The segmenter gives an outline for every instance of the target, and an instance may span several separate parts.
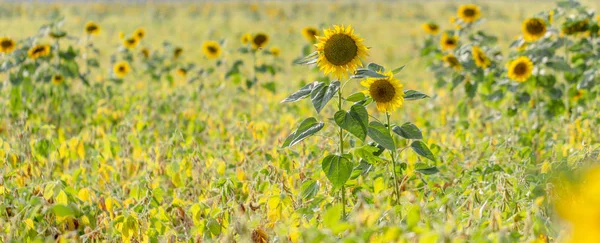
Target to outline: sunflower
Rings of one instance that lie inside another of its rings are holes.
[[[36,45],[30,48],[28,52],[28,56],[33,59],[36,59],[40,57],[48,56],[50,53],[50,46],[46,44],[42,44],[44,45]]]
[[[143,48],[140,52],[143,57],[147,59],[148,57],[149,59],[150,53],[150,52],[148,48]]]
[[[248,33],[244,34],[241,38],[242,45],[243,44],[248,44],[252,39],[252,34]]]
[[[467,23],[471,23],[475,21],[480,18],[481,14],[480,9],[479,7],[473,4],[468,4],[460,6],[457,12],[458,17],[464,22]]]
[[[183,52],[183,48],[179,47],[176,47],[173,52],[173,57],[176,59],[178,59],[181,55]]]
[[[52,83],[58,85],[62,84],[64,81],[64,77],[62,75],[58,74],[57,74],[52,77]]]
[[[145,29],[142,28],[138,28],[134,33],[134,37],[138,38],[140,40],[144,38],[146,34],[146,33]]]
[[[115,73],[117,77],[122,78],[129,73],[130,69],[128,62],[122,61],[117,63],[116,63],[113,68],[113,72]]]
[[[509,78],[518,82],[525,82],[532,74],[534,66],[530,59],[526,56],[522,56],[508,63],[508,76]]]
[[[447,33],[443,34],[441,38],[440,43],[442,47],[442,50],[451,50],[457,47],[458,43],[458,38],[455,36],[449,36]]]
[[[459,61],[454,54],[450,53],[442,57],[442,59],[446,65],[458,71],[462,69],[462,66]]]
[[[207,58],[212,59],[218,58],[221,54],[221,48],[218,42],[214,41],[205,41],[203,44],[202,48],[203,52]]]
[[[91,21],[85,25],[85,32],[89,35],[98,35],[100,32],[100,26],[95,23]]]
[[[319,31],[317,28],[311,27],[306,27],[302,29],[302,33],[303,35],[309,42],[314,43],[317,41],[317,36],[319,35]]]
[[[187,70],[183,68],[178,68],[176,71],[176,72],[179,76],[184,77],[187,75]]]
[[[12,52],[16,47],[16,45],[15,41],[7,37],[4,37],[0,38],[0,52],[5,53],[7,54]]]
[[[131,49],[136,48],[139,43],[139,39],[138,39],[135,37],[130,37],[132,38],[128,38],[124,40],[123,39],[123,43],[126,48]]]
[[[255,35],[254,36],[252,39],[252,45],[254,49],[258,49],[262,48],[267,45],[267,44],[269,41],[269,37],[267,34],[261,33],[259,33]]]
[[[476,65],[479,67],[482,67],[480,68],[485,69],[491,65],[491,61],[487,56],[483,50],[479,47],[477,46],[473,46],[472,49],[472,55]]]
[[[522,30],[524,37],[525,41],[531,42],[536,41],[544,36],[547,31],[546,24],[543,19],[537,18],[530,18],[525,20],[522,24]]]
[[[573,22],[568,22],[564,24],[561,31],[563,34],[570,35],[574,35],[576,34],[585,32],[589,30],[589,19],[585,19]]]
[[[404,101],[404,97],[403,86],[398,79],[394,78],[392,71],[387,73],[383,74],[387,78],[369,78],[361,82],[361,85],[369,89],[363,91],[363,93],[370,96],[376,103],[378,110],[384,112],[392,112],[397,108],[401,107]]]
[[[428,23],[426,23],[422,25],[422,27],[425,31],[427,33],[431,35],[435,35],[438,34],[439,30],[440,29],[438,25],[432,22]]]
[[[317,47],[318,55],[317,64],[324,73],[325,75],[332,73],[337,79],[345,78],[348,76],[348,72],[353,73],[356,71],[357,67],[362,66],[361,59],[368,56],[368,49],[363,43],[363,39],[354,34],[354,30],[351,25],[347,27],[335,25],[332,29],[328,29],[324,30],[324,36],[317,37],[318,43],[314,45]]]
[[[282,50],[278,47],[273,47],[269,49],[271,50],[270,51],[273,56],[277,56],[276,57],[280,55],[281,51]]]

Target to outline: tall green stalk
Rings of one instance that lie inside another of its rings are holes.
[[[390,152],[392,163],[392,172],[394,183],[394,189],[396,196],[396,201],[398,204],[400,200],[399,199],[400,195],[399,194],[399,187],[396,172],[396,162],[395,158],[396,156],[396,152],[395,150],[391,150]],[[386,123],[388,130],[388,131],[391,135],[392,132],[391,130],[390,117],[391,115],[386,110]]]

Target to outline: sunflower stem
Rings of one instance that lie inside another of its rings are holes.
[[[398,203],[400,202],[399,197],[399,187],[396,172],[396,167],[395,154],[396,156],[395,150],[391,150],[390,152],[392,163],[392,172],[394,184],[394,189],[396,196],[396,203]],[[386,117],[386,123],[388,130],[388,131],[391,135],[390,115],[391,116],[389,112],[385,111]]]
[[[342,205],[343,215],[342,213],[342,218],[346,218],[346,207],[345,190],[345,186],[343,185],[341,189]],[[340,156],[344,156],[343,137],[343,130],[340,126],[339,129],[339,142]],[[342,111],[342,101],[343,103],[342,94],[342,87],[338,88],[338,111]]]

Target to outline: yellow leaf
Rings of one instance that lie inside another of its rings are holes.
[[[26,219],[25,222],[26,226],[27,224],[27,229],[29,230],[33,230],[35,227],[34,223],[32,219]]]
[[[83,188],[79,190],[78,194],[78,198],[85,202],[90,202],[90,192],[87,188]]]
[[[85,152],[84,143],[82,142],[81,141],[77,147],[77,153],[80,159],[85,159]]]
[[[68,203],[68,198],[66,194],[62,189],[56,197],[56,203],[60,204],[64,204],[67,205]]]

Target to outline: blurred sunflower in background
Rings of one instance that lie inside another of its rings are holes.
[[[0,37],[0,52],[5,53],[7,54],[12,52],[16,48],[16,44],[15,41],[10,38],[6,37],[2,37],[1,39]]]
[[[404,95],[403,86],[398,79],[394,78],[392,71],[387,73],[383,74],[387,78],[368,78],[360,83],[360,84],[368,89],[363,91],[363,93],[371,97],[376,103],[377,109],[382,112],[392,112],[396,109],[402,107],[404,100]]]
[[[458,17],[464,22],[467,23],[471,23],[479,19],[481,15],[481,13],[480,9],[477,5],[471,4],[468,4],[460,6],[457,12]]]
[[[432,22],[430,22],[422,25],[422,27],[425,31],[427,33],[431,35],[437,35],[440,29],[438,25]]]
[[[306,27],[302,29],[302,34],[308,42],[315,43],[317,40],[317,36],[319,35],[319,31],[317,28],[311,27]]]
[[[348,72],[354,73],[359,66],[362,66],[362,59],[369,55],[368,53],[368,49],[364,44],[362,38],[354,34],[354,29],[350,26],[343,26],[334,25],[332,29],[328,29],[324,30],[324,36],[317,37],[318,43],[314,45],[317,47],[318,55],[317,64],[324,73],[326,75],[332,73],[337,79],[345,78],[348,76]]]
[[[442,61],[448,66],[452,68],[457,71],[462,70],[462,66],[459,61],[454,54],[450,53],[442,57]]]
[[[588,31],[590,27],[589,23],[589,19],[585,19],[574,21],[568,21],[564,23],[562,28],[561,29],[561,33],[565,34],[566,35],[574,35]]]
[[[119,39],[120,40],[125,40],[125,36],[124,32],[121,31],[121,33],[120,31],[118,35]]]
[[[272,55],[278,57],[280,55],[281,51],[282,50],[278,47],[273,47],[269,49],[271,50],[270,51]]]
[[[139,39],[140,40],[141,40],[146,36],[146,32],[145,29],[141,28],[137,28],[139,29],[136,29],[133,35],[135,37]]]
[[[532,62],[529,58],[525,56],[522,56],[508,63],[508,77],[513,80],[519,82],[523,82],[527,81],[532,74],[534,66]]]
[[[124,46],[129,49],[132,49],[136,47],[139,43],[139,39],[138,39],[135,37],[131,37],[124,40],[123,41]]]
[[[248,33],[247,33],[243,35],[242,34],[241,40],[242,44],[246,44],[250,43],[250,42],[252,39],[252,34]]]
[[[33,59],[36,59],[40,57],[48,56],[50,53],[51,48],[50,45],[44,44],[39,44],[30,48],[28,52],[28,56]]]
[[[450,36],[446,33],[444,33],[441,38],[440,41],[441,46],[443,51],[450,50],[452,50],[456,48],[458,44],[458,38],[455,36]]]
[[[130,67],[128,62],[124,61],[119,61],[121,62],[117,62],[113,67],[113,71],[117,77],[122,78],[130,72]]]
[[[525,20],[522,24],[522,32],[525,40],[529,42],[533,42],[536,41],[541,38],[546,34],[547,30],[546,24],[544,20],[539,18],[530,18]]]
[[[187,70],[183,68],[178,68],[176,71],[176,72],[179,76],[184,77],[187,75]]]
[[[479,47],[477,46],[473,46],[472,49],[472,55],[476,65],[477,66],[483,69],[485,69],[491,65],[491,61],[487,56],[483,50]]]
[[[221,48],[218,42],[214,41],[205,41],[202,46],[202,50],[203,52],[207,58],[212,59],[218,58],[221,54]]]
[[[87,22],[85,26],[85,30],[86,34],[91,35],[97,35],[99,34],[101,29],[100,30],[99,24],[98,26],[95,22],[89,21],[91,22]]]
[[[179,47],[176,47],[173,52],[173,56],[176,60],[177,59],[181,56],[183,52],[183,48]]]
[[[53,75],[52,79],[52,83],[56,85],[59,85],[63,83],[64,81],[64,77],[62,75],[58,74],[54,75]]]
[[[260,49],[264,47],[268,44],[269,40],[269,36],[267,34],[263,33],[259,33],[255,35],[254,35],[252,39],[252,45],[254,49]]]
[[[149,58],[150,54],[150,52],[148,48],[143,48],[140,52],[142,56],[146,59]]]

